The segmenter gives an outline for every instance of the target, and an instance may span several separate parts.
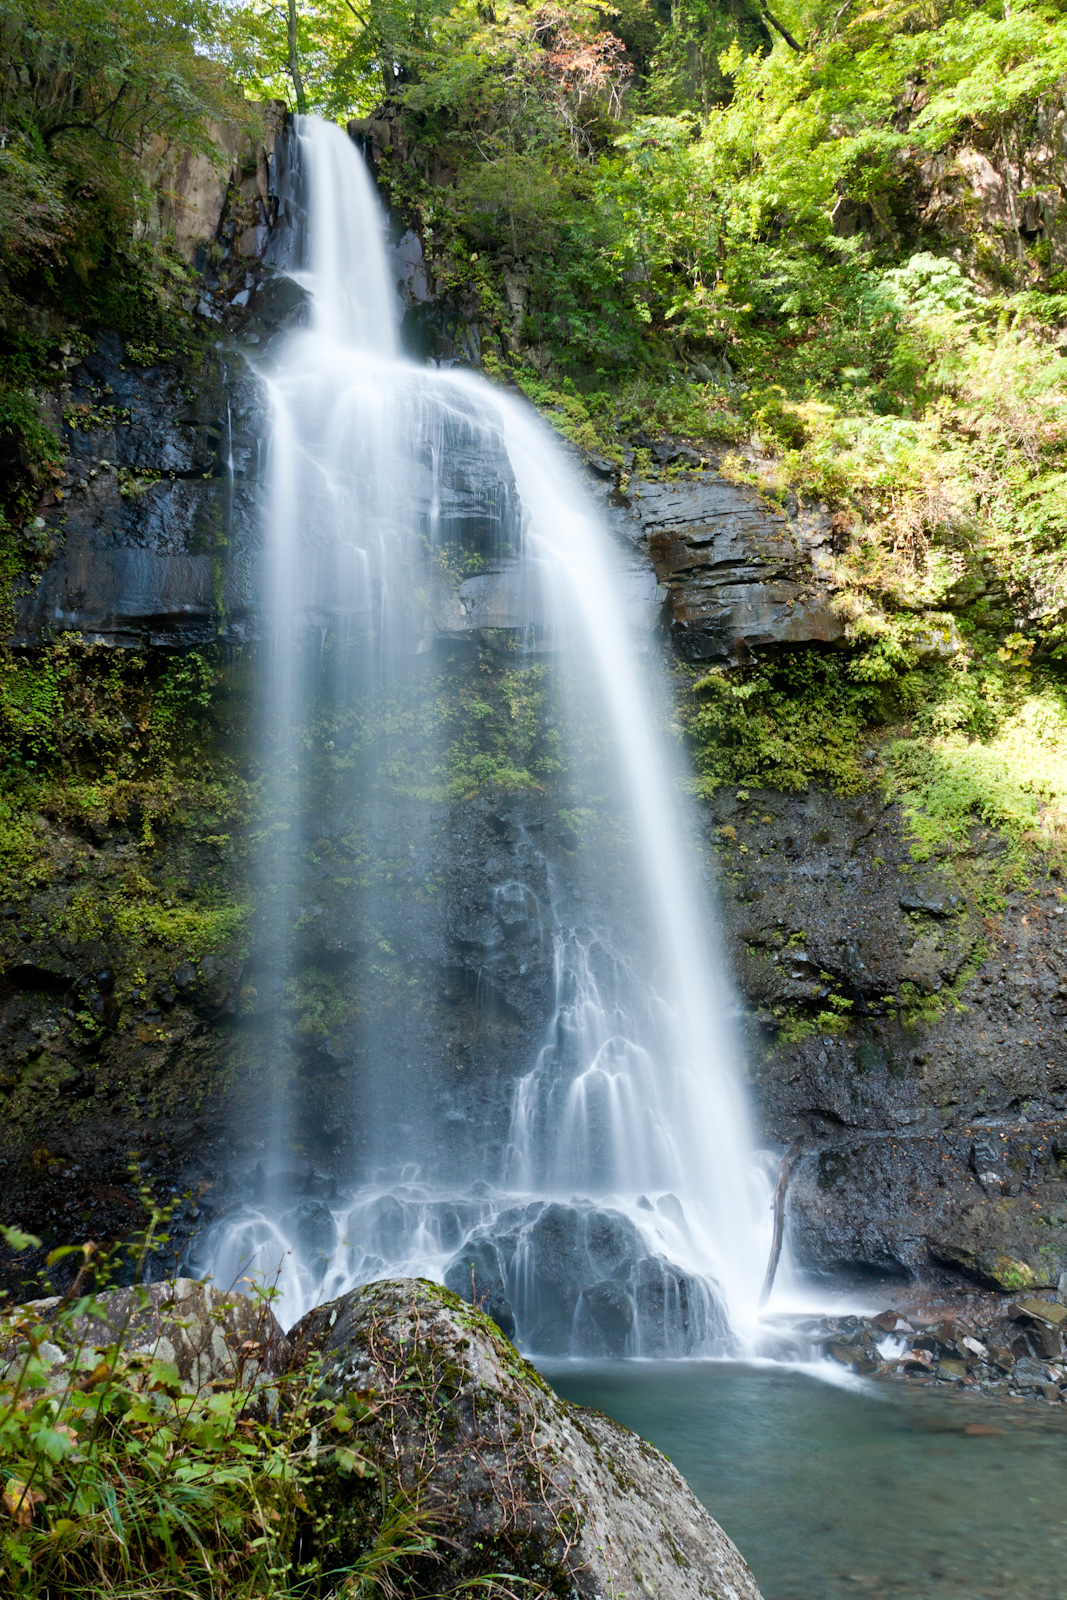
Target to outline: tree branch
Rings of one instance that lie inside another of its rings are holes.
[[[798,53],[804,53],[805,46],[801,45],[788,30],[772,13],[767,7],[763,6],[763,14],[769,22],[785,41],[789,47]]]
[[[831,37],[835,34],[838,26],[846,11],[848,11],[854,0],[844,0],[844,3],[835,15],[831,25],[830,32]]]
[[[288,71],[293,83],[298,114],[307,114],[307,102],[299,63],[297,47],[297,17],[296,0],[287,0],[287,29]]]
[[[774,1216],[772,1243],[765,1279],[759,1301],[760,1309],[767,1303],[775,1278],[783,1242],[785,1202],[790,1173],[801,1151],[804,1137],[800,1137],[791,1144],[780,1160],[772,1205]]]

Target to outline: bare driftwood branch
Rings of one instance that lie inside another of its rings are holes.
[[[765,1278],[759,1301],[760,1308],[766,1304],[772,1289],[782,1249],[784,1226],[785,1201],[789,1178],[803,1146],[803,1137],[797,1137],[789,1147],[780,1160],[773,1199],[774,1222],[771,1249]]]

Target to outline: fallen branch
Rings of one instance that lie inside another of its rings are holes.
[[[774,1222],[770,1254],[765,1278],[759,1301],[760,1309],[766,1304],[771,1292],[780,1258],[783,1240],[785,1201],[790,1174],[798,1158],[804,1141],[802,1136],[794,1140],[780,1160],[773,1199]]]

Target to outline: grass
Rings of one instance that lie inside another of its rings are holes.
[[[166,1244],[165,1213],[156,1209],[137,1244],[110,1255],[94,1245],[51,1254],[50,1267],[72,1252],[84,1258],[69,1292],[56,1302],[10,1308],[0,1323],[8,1358],[0,1382],[0,1583],[16,1600],[288,1600],[292,1597],[395,1595],[413,1558],[433,1555],[435,1515],[388,1488],[360,1435],[360,1418],[369,1408],[357,1398],[341,1405],[319,1388],[314,1360],[292,1374],[264,1381],[256,1364],[268,1334],[270,1292],[259,1295],[259,1333],[238,1345],[226,1331],[226,1299],[215,1296],[207,1331],[216,1377],[201,1389],[181,1379],[163,1339],[147,1351],[136,1322],[149,1303],[147,1290],[131,1290],[124,1322],[107,1343],[89,1344],[92,1319],[114,1315],[104,1292],[115,1270],[141,1272],[150,1252]],[[366,1521],[362,1550],[339,1569],[334,1563],[329,1503],[338,1486]],[[11,1228],[0,1229],[8,1249],[31,1249],[39,1242]],[[216,1364],[219,1335],[229,1351],[225,1370]]]

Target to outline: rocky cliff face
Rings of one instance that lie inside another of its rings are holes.
[[[673,646],[685,660],[750,661],[755,650],[768,646],[835,642],[845,635],[845,620],[834,611],[825,569],[831,534],[816,518],[775,511],[755,491],[717,477],[713,469],[679,479],[654,482],[628,481],[625,497],[636,541],[646,552],[667,595],[667,614]]]
[[[808,1140],[791,1192],[790,1230],[799,1259],[818,1272],[975,1278],[1008,1288],[1054,1284],[1067,1265],[1067,1066],[1060,1019],[1067,1011],[1067,932],[1053,884],[1039,882],[998,910],[993,885],[1001,841],[978,827],[961,853],[915,864],[898,809],[879,800],[879,752],[871,751],[867,796],[722,791],[705,808],[709,859],[716,850],[729,952],[746,1021],[753,1092],[768,1145]],[[377,1107],[349,1114],[368,1045],[357,1017],[336,998],[371,944],[340,883],[358,869],[359,844],[324,813],[298,950],[296,999],[272,977],[272,951],[260,942],[206,951],[162,930],[136,951],[106,908],[109,895],[149,859],[129,819],[105,818],[86,831],[42,815],[52,866],[8,904],[0,928],[4,1012],[0,1064],[6,1109],[2,1177],[5,1210],[74,1238],[85,1214],[127,1227],[136,1207],[124,1167],[134,1147],[161,1180],[211,1185],[241,1169],[254,1187],[273,1073],[282,1072],[302,1127],[309,1204],[372,1142]],[[301,291],[265,261],[296,214],[280,149],[224,197],[199,309],[211,336],[198,362],[142,366],[107,335],[73,370],[62,409],[68,471],[37,519],[52,556],[39,583],[19,596],[16,642],[25,649],[66,629],[116,647],[254,646],[265,408],[254,365],[304,309]],[[397,866],[377,929],[396,957],[377,973],[385,1029],[375,1042],[411,1064],[412,1089],[449,1100],[506,1130],[506,1101],[491,1062],[531,1057],[552,1007],[552,951],[540,916],[580,842],[550,785],[541,796],[499,793],[397,809],[375,850]],[[844,633],[825,571],[836,530],[819,508],[778,510],[667,444],[658,478],[599,483],[630,571],[636,613],[650,626],[661,613],[674,650],[692,661],[737,662],[778,646],[830,648]],[[507,493],[507,465],[454,450],[451,465],[453,539],[482,569],[442,571],[426,598],[425,639],[448,672],[498,678],[526,612],[505,553],[486,560],[486,504]],[[159,832],[149,868],[160,886],[239,875],[208,816]],[[441,311],[414,236],[402,235],[395,253],[397,296],[417,328]],[[473,352],[471,328],[453,307],[449,350]],[[88,885],[101,914],[88,925],[68,913]],[[390,985],[415,985],[418,1008],[390,1001]],[[234,691],[247,721],[247,665],[236,665]],[[190,1225],[213,1207],[209,1195],[192,1208]]]
[[[1067,1011],[1067,929],[1055,880],[1009,895],[1003,914],[988,915],[989,887],[1004,843],[995,832],[975,826],[968,848],[951,857],[915,863],[899,811],[872,794],[848,802],[815,792],[796,795],[720,793],[709,807],[709,834],[717,841],[723,868],[722,894],[746,1016],[753,1090],[770,1134],[783,1142],[802,1132],[810,1144],[793,1181],[790,1212],[794,1243],[803,1261],[823,1271],[970,1276],[1014,1290],[1030,1284],[1055,1285],[1067,1265],[1067,1063],[1062,1020]]]

